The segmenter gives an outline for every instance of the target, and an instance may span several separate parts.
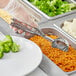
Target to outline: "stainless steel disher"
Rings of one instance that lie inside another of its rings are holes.
[[[46,39],[51,42],[52,42],[52,47],[57,48],[58,48],[63,51],[68,51],[69,44],[68,41],[62,38],[53,39],[47,36],[39,29],[35,27],[33,27],[30,25],[26,23],[24,23],[16,19],[11,19],[13,20],[10,25],[18,28],[19,29],[23,30],[25,32],[29,32],[29,33],[38,35]],[[31,28],[33,29],[31,30],[27,27],[28,26]],[[28,25],[26,26],[24,25]]]

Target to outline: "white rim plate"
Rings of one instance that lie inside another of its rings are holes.
[[[20,52],[14,53],[11,52],[4,55],[5,56],[1,59],[0,60],[0,76],[21,76],[26,75],[35,70],[39,65],[42,59],[42,53],[40,49],[36,44],[31,41],[24,38],[12,36],[12,37],[14,41],[15,42],[20,45]]]

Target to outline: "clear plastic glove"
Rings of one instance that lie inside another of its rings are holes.
[[[21,4],[17,1],[19,0],[9,0],[9,1],[8,5],[4,8],[6,10],[15,18],[23,22],[25,22],[31,25],[32,26],[37,27],[37,24],[34,20],[31,15],[28,11],[28,10],[25,9],[27,8],[23,7],[25,6]],[[23,33],[23,31],[14,27],[11,27],[12,29],[19,32],[19,33]],[[25,33],[28,35],[29,35],[29,33]],[[29,27],[28,26],[28,28],[29,28]]]

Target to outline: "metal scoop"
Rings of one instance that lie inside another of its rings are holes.
[[[32,34],[35,34],[41,36],[51,42],[52,42],[52,47],[56,48],[60,48],[59,49],[64,51],[68,51],[69,44],[68,41],[62,38],[53,39],[47,36],[39,29],[35,27],[33,27],[30,25],[26,23],[24,23],[20,21],[19,21],[16,19],[12,19],[13,21],[10,25],[18,28],[19,29],[23,30],[24,32],[28,32]],[[32,29],[32,30],[27,27],[28,26],[31,27]],[[24,25],[28,25],[27,26],[26,26]]]

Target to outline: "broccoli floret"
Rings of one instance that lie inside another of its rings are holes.
[[[3,58],[4,54],[4,53],[0,51],[0,59]]]
[[[0,46],[3,45],[3,41],[0,41]]]
[[[8,44],[4,44],[4,53],[6,53],[10,52],[11,49]]]
[[[1,45],[0,46],[0,52],[3,52],[4,51],[4,47]]]
[[[6,37],[3,41],[4,44],[8,44],[9,47],[11,47],[13,43],[12,37],[10,35],[6,35]]]
[[[2,41],[7,42],[13,42],[12,37],[10,35],[6,35],[6,38]]]
[[[70,3],[69,6],[70,4],[70,8],[71,10],[76,9],[76,3]]]
[[[0,60],[4,55],[4,53],[6,53],[10,52],[11,49],[13,53],[14,51],[14,53],[19,51],[19,45],[18,45],[14,42],[13,41],[12,37],[8,35],[6,35],[6,39],[5,37],[1,42],[0,40]]]
[[[30,2],[34,5],[39,9],[45,13],[49,16],[54,16],[65,13],[66,12],[68,12],[74,9],[76,9],[76,4],[72,3],[68,3],[67,1],[59,0],[29,0],[29,2]]]
[[[18,52],[19,52],[20,46],[18,45],[14,42],[11,48],[12,52],[15,52],[13,53]]]

